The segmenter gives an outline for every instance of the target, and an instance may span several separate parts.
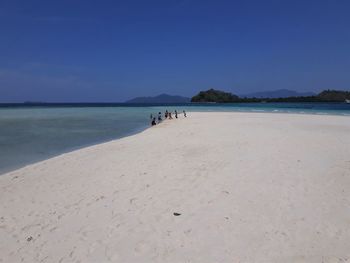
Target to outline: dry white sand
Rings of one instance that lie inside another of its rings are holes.
[[[342,262],[350,259],[350,117],[330,116],[253,113],[188,113],[189,117],[166,122],[133,136],[68,153],[0,176],[0,262],[10,262],[202,262]],[[174,217],[173,212],[182,214]]]

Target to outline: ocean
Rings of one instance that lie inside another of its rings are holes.
[[[323,114],[346,115],[350,117],[350,104],[340,103],[246,103],[224,104],[166,104],[162,105],[126,104],[84,104],[0,104],[0,174],[67,152],[84,147],[112,140],[140,132],[150,126],[150,114],[156,115],[159,111],[163,112],[167,109],[172,111],[176,109],[181,113],[184,109],[188,112],[195,111],[220,111],[297,113],[302,114]]]

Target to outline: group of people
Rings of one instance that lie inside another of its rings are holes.
[[[172,114],[172,112],[169,112],[167,109],[164,114],[164,119],[173,119]],[[151,121],[151,125],[153,126],[157,124],[156,119],[156,117],[151,114],[150,117]],[[160,111],[157,118],[159,124],[163,119],[162,118],[162,114]],[[178,117],[178,113],[176,109],[174,112],[174,115],[177,120]],[[184,109],[183,112],[184,117],[187,117],[186,111]]]

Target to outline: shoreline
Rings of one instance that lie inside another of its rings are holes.
[[[223,262],[241,261],[246,262],[330,262],[350,259],[347,245],[350,241],[349,213],[350,195],[349,191],[350,153],[350,124],[344,116],[302,115],[251,113],[213,112],[199,113],[189,112],[188,117],[166,122],[130,136],[70,152],[20,169],[0,176],[0,209],[2,213],[0,223],[0,261],[9,262],[29,261],[62,262]]]
[[[10,168],[8,171],[4,170],[4,172],[0,171],[0,177],[8,173],[10,173],[24,168],[31,165],[35,165],[35,164],[49,160],[60,156],[66,154],[77,151],[87,148],[106,143],[121,139],[141,133],[151,127],[147,125],[139,128],[137,128],[132,131],[131,131],[124,136],[119,137],[100,141],[100,142],[89,143],[84,145],[74,147],[66,150],[62,152],[58,152],[52,155],[49,155],[48,158],[39,159],[32,162],[20,164],[17,165],[17,168]]]
[[[31,166],[40,165],[40,163],[44,163],[52,159],[54,159],[65,156],[66,155],[81,151],[86,149],[104,145],[112,142],[117,141],[140,134],[145,131],[152,127],[148,127],[138,129],[135,131],[128,134],[128,135],[116,138],[101,142],[90,144],[92,145],[86,145],[81,147],[77,146],[77,148],[63,152],[45,159],[33,162],[13,170],[4,173],[0,173],[0,178],[5,175],[10,174],[29,167]]]
[[[150,125],[144,125],[142,127],[135,129],[124,136],[119,137],[105,140],[98,142],[86,144],[81,146],[77,146],[62,152],[48,156],[48,158],[39,159],[25,164],[20,164],[15,167],[8,170],[0,171],[0,177],[7,174],[24,168],[28,166],[34,165],[38,163],[43,162],[62,155],[81,150],[87,148],[106,143],[111,142],[118,140],[141,133],[146,130],[153,127]],[[262,111],[256,110],[258,111],[198,111],[200,112],[192,111],[187,112],[190,113],[195,113],[193,114],[200,113],[231,113],[235,114],[235,113],[270,114],[281,114],[296,115],[296,116],[300,115],[333,116],[346,117],[350,117],[350,113],[348,114],[338,114],[320,113],[298,112],[290,112],[272,111],[270,112],[266,111]],[[179,113],[180,117],[183,113]]]
[[[19,163],[18,167],[4,172],[0,172],[0,177],[24,168],[28,166],[34,165],[39,163],[44,162],[57,157],[74,152],[99,145],[111,142],[116,141],[132,136],[139,134],[151,128],[152,128],[151,124],[143,127],[138,128],[124,136],[119,137],[99,142],[74,147],[66,151],[62,152],[52,155],[47,158],[42,159],[28,163],[23,165]],[[346,117],[350,116],[345,114],[334,114],[310,113],[304,112],[306,113],[300,112],[297,113],[293,112],[277,112],[255,111],[208,111],[204,112],[198,111],[200,112],[187,112],[190,113],[195,113],[193,114],[200,113],[230,113],[234,114],[236,113],[269,114],[281,114],[296,115],[296,116],[300,115],[333,116]],[[182,112],[178,115],[182,116]],[[166,122],[170,120],[165,120]],[[163,119],[162,123],[164,122]]]

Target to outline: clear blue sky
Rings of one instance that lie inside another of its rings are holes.
[[[260,0],[220,1],[192,0],[92,1],[64,0],[58,1],[36,0],[0,0],[0,102],[44,101],[53,102],[61,101],[98,102],[124,101],[135,96],[156,95],[163,93],[191,96],[203,89],[215,88],[241,94],[257,91],[286,88],[301,91],[319,91],[327,88],[350,90],[350,0]]]

